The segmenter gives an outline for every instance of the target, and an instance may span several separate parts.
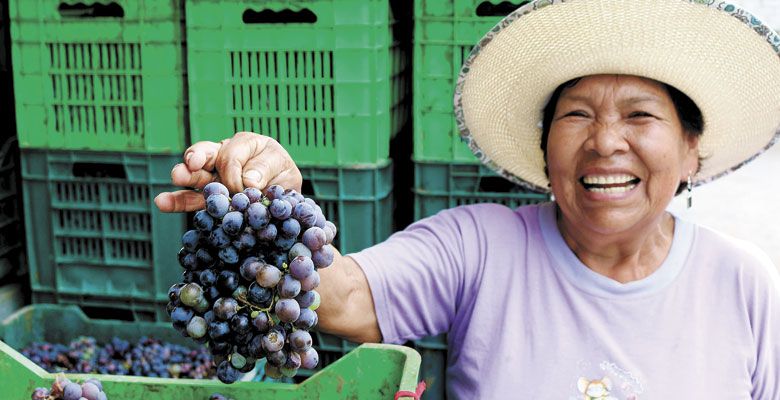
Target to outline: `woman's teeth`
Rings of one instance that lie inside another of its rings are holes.
[[[626,174],[619,174],[615,175],[587,175],[582,178],[582,182],[586,190],[597,193],[622,193],[627,192],[635,188],[639,181],[638,177]]]

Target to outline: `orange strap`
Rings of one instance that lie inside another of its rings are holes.
[[[423,393],[426,389],[426,385],[424,381],[420,381],[417,387],[415,392],[403,391],[398,391],[395,395],[394,400],[397,400],[402,397],[410,397],[415,400],[419,400]]]

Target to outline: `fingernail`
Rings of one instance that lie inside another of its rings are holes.
[[[253,170],[249,170],[251,171],[246,171],[243,176],[245,180],[249,180],[255,182],[260,182],[262,175],[259,171]]]
[[[185,158],[185,163],[189,163],[190,159],[192,158],[193,154],[191,151]]]

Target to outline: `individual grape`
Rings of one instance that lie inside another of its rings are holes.
[[[256,203],[261,201],[262,199],[262,193],[259,189],[251,187],[247,188],[242,192],[249,198],[250,202],[251,203]]]
[[[312,305],[317,296],[317,292],[313,290],[309,291],[301,291],[298,296],[295,297],[295,299],[299,304],[302,309],[307,308]]]
[[[282,252],[276,252],[269,255],[270,263],[275,266],[279,269],[282,270],[286,268],[287,256],[288,255]]]
[[[228,384],[233,383],[238,380],[239,376],[239,372],[227,361],[222,361],[217,368],[217,376],[220,381]]]
[[[205,232],[210,232],[214,227],[216,223],[213,217],[205,210],[201,210],[196,212],[193,218],[193,224],[198,231]]]
[[[194,283],[190,283],[181,288],[180,294],[180,299],[183,304],[190,307],[193,307],[198,304],[203,296],[203,290],[198,284]]]
[[[243,373],[247,373],[255,369],[256,364],[256,360],[252,358],[248,357],[246,357],[246,361],[243,367],[238,369],[239,372]]]
[[[229,212],[230,202],[229,198],[222,194],[216,194],[209,197],[206,201],[206,209],[209,215],[215,218],[221,219]]]
[[[206,300],[205,296],[201,296],[198,301],[198,303],[194,306],[193,307],[196,312],[200,314],[202,314],[206,312],[211,309],[211,303],[207,300]]]
[[[183,234],[182,239],[182,244],[184,248],[189,252],[196,252],[200,239],[200,234],[198,230],[188,230]]]
[[[204,294],[204,298],[210,302],[212,302],[212,303],[222,296],[219,290],[215,285],[212,286],[210,286],[205,290]]]
[[[296,351],[301,351],[311,347],[312,345],[312,338],[309,332],[305,330],[296,330],[289,335],[289,340],[291,348]]]
[[[231,297],[237,300],[241,301],[245,301],[248,291],[245,285],[240,285],[232,292]]]
[[[252,320],[252,324],[259,333],[265,333],[273,326],[273,322],[268,316],[265,312],[259,312]]]
[[[172,322],[176,325],[182,326],[186,326],[194,315],[194,313],[192,310],[185,307],[177,307],[172,311],[171,316]]]
[[[243,263],[239,270],[239,272],[242,278],[248,281],[255,281],[259,272],[262,268],[264,264],[258,261],[253,261],[248,263],[246,262]]]
[[[218,319],[224,321],[230,320],[238,311],[238,303],[235,299],[227,297],[217,299],[214,303],[213,308],[214,316]]]
[[[290,262],[289,269],[290,267],[290,274],[295,278],[299,280],[303,280],[309,276],[314,272],[314,264],[312,260],[308,257],[304,256],[298,256]]]
[[[337,233],[337,229],[335,225],[331,222],[326,220],[324,229],[326,234],[326,241],[328,244],[332,243],[332,242],[335,237]]]
[[[232,331],[238,334],[244,334],[250,332],[251,326],[249,318],[245,315],[241,314],[235,314],[230,320],[229,324]]]
[[[315,295],[316,295],[315,299],[311,306],[309,306],[309,309],[316,311],[318,308],[320,304],[321,300],[319,293],[315,291]]]
[[[266,352],[274,352],[282,350],[285,340],[285,336],[284,332],[281,328],[277,329],[272,328],[269,332],[263,335],[262,341],[263,347]]]
[[[228,235],[232,236],[236,236],[242,232],[245,226],[243,213],[238,211],[231,211],[224,215],[221,227]]]
[[[281,250],[285,252],[289,251],[296,242],[296,238],[289,238],[279,235],[281,236],[277,236],[276,240],[274,241],[274,245]],[[286,257],[284,257],[285,259],[286,261]]]
[[[208,329],[208,334],[210,338],[216,341],[226,341],[230,339],[231,333],[229,323],[224,321],[214,321],[209,324]]]
[[[217,271],[213,269],[205,269],[199,272],[199,280],[204,287],[208,287],[212,286],[216,283],[217,277]]]
[[[86,380],[85,383],[90,383],[97,387],[99,391],[103,391],[103,387],[101,382],[97,379],[93,378],[90,378]]]
[[[310,258],[312,253],[304,244],[300,242],[296,242],[290,249],[288,253],[288,260],[292,260],[299,256],[305,256]]]
[[[216,340],[210,341],[210,350],[212,354],[217,355],[227,355],[231,350],[233,346],[229,343]],[[218,364],[219,363],[215,358],[214,362]],[[211,323],[210,326],[211,328]]]
[[[257,242],[255,235],[251,232],[245,232],[240,234],[238,239],[233,241],[233,245],[240,253],[244,253],[248,252],[254,248]]]
[[[224,263],[229,265],[233,265],[239,263],[240,259],[239,251],[234,247],[230,245],[226,247],[219,250],[218,255],[219,259]]]
[[[171,302],[174,302],[179,301],[180,293],[181,288],[185,286],[187,284],[181,283],[176,283],[170,287],[168,293],[168,297]]]
[[[270,185],[266,190],[266,196],[271,200],[277,199],[282,197],[284,193],[284,189],[281,186],[277,185]]]
[[[299,221],[303,228],[308,228],[314,226],[316,219],[316,214],[313,207],[309,204],[305,202],[301,202],[296,205],[293,209],[293,218]]]
[[[185,270],[193,270],[198,268],[198,263],[197,256],[193,253],[188,253],[183,256],[181,267],[182,266]]]
[[[246,211],[246,217],[247,223],[252,229],[259,230],[266,226],[270,220],[270,214],[267,207],[261,203],[253,203],[249,205]]]
[[[319,361],[319,357],[317,351],[312,347],[310,347],[298,353],[300,357],[301,363],[301,368],[307,369],[311,370],[317,367]]]
[[[280,350],[281,351],[272,352],[267,354],[266,357],[268,363],[277,367],[283,366],[287,359],[287,356],[285,352]]]
[[[299,317],[300,313],[300,307],[298,303],[293,299],[281,299],[276,302],[275,308],[275,312],[280,321],[285,322],[294,322]]]
[[[227,188],[221,183],[217,182],[212,182],[204,186],[203,191],[204,199],[208,199],[212,195],[217,194],[221,194],[227,197],[229,196],[229,192]]]
[[[233,271],[229,270],[224,270],[219,273],[217,278],[216,287],[222,293],[226,295],[231,295],[239,285],[239,277],[237,273]]]
[[[234,368],[239,369],[243,368],[246,364],[246,358],[242,355],[238,353],[233,353],[230,358],[231,364]]]
[[[292,208],[291,204],[287,201],[278,198],[273,200],[269,209],[271,215],[275,218],[279,220],[284,220],[290,217],[292,212]]]
[[[198,316],[194,316],[187,325],[187,332],[190,337],[195,338],[200,338],[206,335],[208,326],[204,318]]]
[[[50,392],[48,389],[39,387],[34,390],[31,397],[32,400],[47,400],[50,394]]]
[[[63,392],[63,400],[79,400],[82,395],[82,389],[80,385],[72,382],[65,385]]]
[[[326,268],[330,266],[333,262],[335,255],[332,245],[326,245],[318,250],[312,252],[312,260],[316,268]]]
[[[267,364],[265,367],[265,376],[266,376],[273,379],[281,379],[283,376],[278,366],[276,366],[272,364]]]
[[[307,291],[311,291],[315,289],[319,286],[320,282],[320,276],[317,271],[313,271],[311,274],[304,279],[300,281],[301,290]]]
[[[183,247],[178,251],[177,256],[177,258],[180,265],[184,268],[186,268],[184,261],[185,257],[190,253]]]
[[[301,360],[299,355],[295,352],[289,352],[287,355],[287,359],[284,365],[280,369],[283,375],[289,377],[293,377],[297,374],[297,370],[301,367]]]
[[[287,218],[289,219],[284,220],[281,227],[281,233],[283,237],[291,239],[296,239],[301,231],[301,224],[296,220],[292,218]]]
[[[185,270],[182,274],[182,282],[186,284],[189,283],[198,283],[199,281],[199,277],[197,271],[187,270]]]
[[[294,189],[286,189],[283,193],[285,196],[294,198],[297,202],[304,202],[305,198],[304,196]]]
[[[256,282],[252,282],[254,283],[250,284],[246,298],[248,302],[254,305],[264,308],[268,306],[272,300],[273,296],[273,291],[260,285]]]
[[[308,308],[302,308],[299,315],[298,319],[294,322],[294,326],[299,329],[303,329],[308,330],[312,328],[317,325],[318,321],[318,317],[315,311]]]
[[[229,398],[219,393],[213,393],[209,398],[208,400],[230,400]]]
[[[318,227],[314,226],[314,227],[309,228],[303,233],[302,237],[302,241],[313,253],[321,248],[326,244],[327,238],[324,230]]]
[[[207,240],[208,244],[213,247],[218,248],[224,248],[230,245],[232,241],[229,235],[220,227],[218,227],[211,232]]]
[[[242,193],[238,193],[232,196],[231,205],[233,209],[240,212],[244,212],[250,204],[250,199],[246,194]]]
[[[317,218],[315,224],[315,226],[321,228],[321,229],[325,227],[325,224],[326,220],[321,210],[320,210],[316,212],[316,216]]]
[[[278,235],[278,231],[277,227],[273,224],[269,224],[264,227],[256,231],[256,236],[260,241],[269,242],[273,242]]]
[[[214,257],[209,251],[204,248],[197,249],[196,256],[199,269],[200,268],[210,268],[216,265],[216,260]]]
[[[256,276],[256,282],[261,286],[267,288],[272,288],[277,286],[280,281],[282,277],[282,273],[279,269],[274,266],[265,264],[260,270]]]
[[[301,289],[301,282],[289,275],[284,275],[277,285],[277,291],[280,298],[287,299],[292,299],[300,293]]]

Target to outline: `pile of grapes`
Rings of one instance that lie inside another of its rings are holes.
[[[316,289],[320,282],[319,269],[328,267],[333,261],[334,250],[331,244],[337,232],[335,225],[325,219],[321,209],[314,201],[293,190],[285,190],[277,185],[270,186],[264,195],[259,189],[249,188],[230,197],[227,188],[220,183],[214,182],[205,186],[206,209],[195,213],[193,223],[196,229],[188,231],[182,237],[183,246],[178,255],[180,265],[184,268],[183,281],[170,287],[168,310],[175,328],[184,335],[207,344],[217,366],[217,377],[224,383],[234,383],[241,374],[252,370],[259,359],[266,358],[265,375],[275,379],[295,376],[299,368],[315,369],[320,356],[312,346],[312,337],[309,332],[318,322],[316,311],[321,299]]]
[[[107,400],[107,396],[103,389],[101,382],[99,380],[92,378],[86,380],[81,384],[73,382],[61,375],[54,380],[50,389],[40,387],[35,389],[31,395],[32,400]]]
[[[35,342],[20,351],[23,355],[50,373],[93,373],[117,375],[127,375],[151,377],[200,379],[213,377],[212,356],[204,349],[191,350],[183,346],[171,344],[149,337],[143,337],[134,344],[116,337],[112,338],[109,343],[99,344],[93,337],[79,337],[68,345],[43,342]]]

